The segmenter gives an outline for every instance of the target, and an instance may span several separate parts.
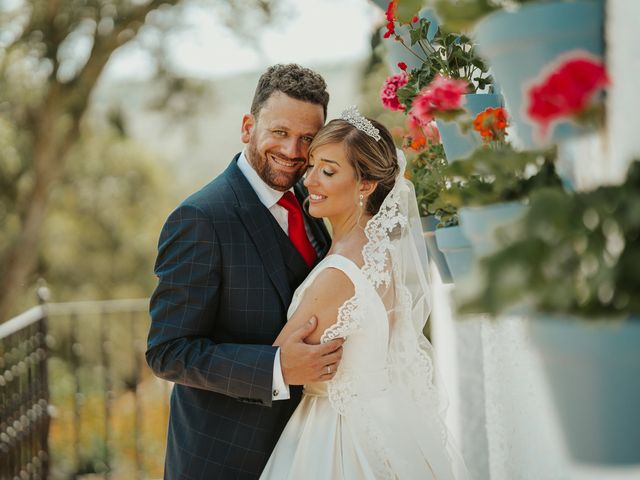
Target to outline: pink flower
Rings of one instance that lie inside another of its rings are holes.
[[[576,117],[588,108],[596,92],[607,86],[609,82],[605,67],[600,61],[586,57],[576,57],[566,61],[536,84],[529,89],[527,113],[538,125],[543,136],[547,133],[550,124],[554,121],[564,118]]]
[[[381,101],[386,108],[396,111],[405,109],[405,106],[400,103],[397,96],[397,90],[408,83],[408,75],[404,72],[399,74],[393,75],[387,78],[384,83],[380,92]]]
[[[450,112],[458,110],[461,108],[463,101],[463,95],[468,91],[468,86],[466,80],[458,80],[442,76],[438,74],[429,85],[420,91],[413,101],[413,105],[410,113],[420,122],[424,125],[433,120],[438,113]]]
[[[429,146],[429,144],[440,144],[440,136],[436,125],[433,121],[423,125],[420,122],[417,118],[410,114],[407,117],[406,125],[407,133],[404,137],[404,144],[409,148],[417,152],[420,152]]]
[[[440,135],[436,123],[433,121],[422,127],[424,134],[426,139],[433,144],[437,144],[441,143]]]

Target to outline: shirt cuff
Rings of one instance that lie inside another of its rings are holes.
[[[280,348],[278,348],[275,355],[273,374],[273,382],[272,399],[273,401],[280,400],[286,400],[290,398],[290,393],[289,386],[285,382],[282,373],[281,369],[280,356]]]

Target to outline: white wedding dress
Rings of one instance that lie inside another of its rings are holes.
[[[341,270],[353,282],[355,294],[340,307],[336,323],[323,332],[321,343],[339,337],[345,338],[342,359],[333,380],[305,385],[302,399],[285,428],[260,478],[264,480],[367,480],[371,479],[434,480],[468,479],[468,475],[462,459],[453,446],[443,421],[444,401],[435,384],[432,348],[422,331],[429,315],[430,291],[426,274],[428,265],[413,186],[403,178],[403,163],[393,188],[374,217],[368,221],[365,231],[368,241],[362,251],[364,263],[361,269],[351,260],[341,255],[330,254],[319,263],[295,292],[288,313],[290,319],[304,297],[304,293],[321,271],[330,268]]]
[[[260,479],[282,480],[307,479],[348,480],[388,478],[408,479],[453,479],[452,462],[446,447],[446,433],[438,412],[423,412],[417,403],[412,402],[396,384],[387,366],[389,324],[385,307],[376,291],[357,266],[345,257],[331,254],[320,262],[294,295],[289,314],[294,312],[306,289],[320,272],[326,268],[338,268],[350,278],[355,287],[355,296],[342,306],[338,321],[324,333],[323,338],[347,337],[338,374],[331,381],[305,385],[302,400],[283,432]]]

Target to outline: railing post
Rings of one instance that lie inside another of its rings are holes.
[[[73,431],[73,441],[74,469],[76,476],[81,469],[81,420],[82,398],[79,373],[81,360],[80,356],[81,352],[81,346],[77,337],[78,327],[78,317],[76,313],[72,312],[69,317],[69,353],[73,380],[74,390],[72,398],[73,412],[73,419],[72,423]]]
[[[50,423],[49,403],[50,402],[48,372],[49,346],[50,339],[48,328],[48,322],[47,303],[50,298],[50,292],[44,280],[40,279],[36,294],[37,300],[43,311],[42,319],[39,323],[39,331],[38,335],[40,347],[35,353],[39,353],[40,361],[37,366],[39,370],[37,375],[40,379],[39,389],[40,393],[35,409],[39,411],[40,415],[44,415],[43,424],[39,434],[40,449],[37,455],[41,465],[41,474],[43,479],[47,479],[49,475],[50,457],[49,446],[48,442]]]
[[[107,320],[109,317],[107,311],[103,310],[100,315],[100,335],[101,361],[103,366],[104,380],[104,406],[105,410],[104,421],[105,453],[105,458],[106,470],[104,476],[107,480],[111,475],[111,425],[112,403],[113,388],[111,374],[111,360],[110,356],[111,352],[111,348],[110,340],[107,328]]]
[[[131,312],[130,321],[130,335],[131,347],[133,358],[133,379],[132,384],[134,400],[134,446],[135,458],[136,478],[143,478],[143,457],[140,437],[142,425],[142,414],[139,396],[139,387],[141,366],[139,346],[139,341],[136,335],[136,312]]]

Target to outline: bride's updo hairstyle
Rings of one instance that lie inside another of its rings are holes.
[[[315,136],[309,148],[309,157],[318,148],[325,145],[342,143],[348,160],[355,169],[357,181],[368,180],[377,182],[377,188],[368,196],[365,206],[365,210],[369,215],[374,215],[378,212],[383,201],[393,187],[399,169],[396,148],[390,133],[384,126],[375,120],[367,119],[378,129],[381,139],[377,140],[345,120],[335,119],[327,123]]]

